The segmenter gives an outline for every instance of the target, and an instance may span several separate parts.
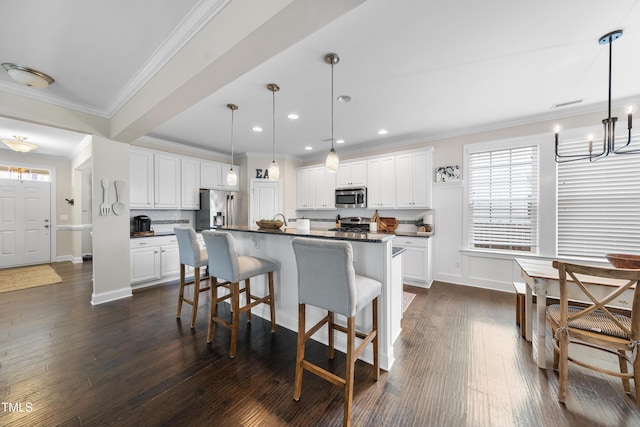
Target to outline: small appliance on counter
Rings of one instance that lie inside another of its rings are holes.
[[[151,220],[149,216],[143,215],[138,215],[133,218],[133,230],[131,233],[132,236],[153,236],[154,232],[151,228]]]

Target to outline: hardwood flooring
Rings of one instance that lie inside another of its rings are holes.
[[[222,328],[216,330],[213,346],[206,345],[208,298],[202,298],[195,330],[190,329],[190,307],[184,308],[182,322],[175,319],[178,288],[174,282],[134,293],[133,297],[92,307],[91,264],[55,263],[54,268],[64,280],[59,284],[5,293],[0,296],[0,426],[174,426],[340,426],[342,421],[343,395],[339,388],[305,372],[300,402],[293,401],[296,334],[280,327],[271,335],[268,322],[255,316],[251,325],[241,325],[236,359],[228,359],[230,333]],[[571,365],[567,405],[556,402],[557,372],[538,369],[532,357],[531,344],[523,340],[514,321],[515,297],[511,294],[435,282],[431,289],[409,288],[417,295],[405,313],[402,335],[395,344],[397,360],[390,372],[382,372],[378,383],[371,380],[369,364],[356,363],[353,426],[640,426],[640,412],[635,408],[633,398],[625,395],[620,381]],[[324,367],[343,373],[344,354],[337,352],[335,361],[328,363],[326,346],[310,341],[306,354]],[[548,366],[551,362],[550,343],[546,343]]]

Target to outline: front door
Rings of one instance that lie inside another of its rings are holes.
[[[50,194],[50,182],[7,180],[1,179],[0,184],[0,268],[30,264],[47,263],[51,261]]]

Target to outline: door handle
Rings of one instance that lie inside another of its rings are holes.
[[[49,226],[50,225],[46,224],[45,223],[44,228],[49,228]]]

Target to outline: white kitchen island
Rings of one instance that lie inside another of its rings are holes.
[[[382,294],[379,300],[379,339],[380,367],[388,371],[394,363],[393,343],[401,332],[402,304],[402,283],[399,258],[394,261],[391,241],[395,236],[391,234],[365,233],[353,233],[321,230],[299,231],[294,228],[272,230],[246,226],[231,226],[220,229],[232,233],[239,254],[255,256],[268,259],[278,264],[275,276],[275,295],[276,321],[278,325],[297,332],[298,307],[297,290],[297,267],[291,240],[297,236],[314,238],[348,240],[353,245],[354,267],[357,274],[370,277],[382,283]],[[358,329],[367,330],[371,325],[371,307],[367,306],[357,317]],[[311,325],[320,320],[327,312],[307,305],[307,324]],[[266,295],[266,277],[252,279],[252,295]],[[269,320],[268,307],[260,304],[251,311],[256,315]],[[346,347],[346,337],[340,333],[336,333],[336,348],[344,352]],[[314,339],[327,344],[327,327],[314,334]],[[362,353],[361,358],[371,364],[372,358],[371,345]],[[336,322],[345,325],[347,321],[341,316],[336,314]]]

